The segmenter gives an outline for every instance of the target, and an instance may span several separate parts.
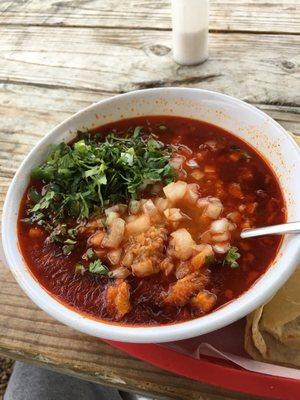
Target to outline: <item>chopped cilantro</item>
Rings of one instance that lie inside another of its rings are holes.
[[[102,210],[110,204],[114,204],[138,198],[141,192],[157,182],[169,183],[175,179],[174,171],[169,162],[171,154],[171,148],[158,141],[153,135],[146,135],[143,131],[144,127],[138,126],[130,130],[124,135],[116,135],[114,131],[104,138],[98,135],[88,133],[79,135],[77,141],[72,144],[61,143],[53,147],[44,164],[32,170],[31,175],[34,179],[42,180],[44,185],[41,190],[31,189],[29,193],[31,204],[26,222],[43,226],[51,233],[50,241],[64,243],[64,253],[68,254],[73,244],[70,240],[76,240],[77,231],[73,228],[75,219],[78,223],[87,219],[94,213]],[[61,224],[62,220],[73,221],[69,229]]]
[[[111,277],[112,274],[107,267],[103,264],[101,260],[98,259],[89,263],[88,267],[86,267],[82,264],[78,263],[75,266],[75,274],[83,274],[87,270],[92,273],[95,274],[104,276]]]
[[[72,244],[66,244],[62,246],[62,251],[64,255],[67,255],[71,254],[71,253],[74,249],[74,245]]]
[[[228,251],[224,259],[222,260],[218,259],[213,256],[207,256],[205,260],[206,267],[210,267],[214,265],[221,266],[229,265],[232,268],[238,268],[239,266],[238,262],[236,260],[240,258],[240,254],[237,247],[232,246]]]
[[[75,267],[75,274],[79,274],[83,275],[86,270],[84,266],[81,264],[76,264]]]
[[[89,264],[89,271],[92,273],[109,277],[111,276],[111,272],[109,270],[101,261],[102,260],[97,259]]]
[[[237,247],[232,246],[228,251],[225,258],[224,262],[232,268],[238,268],[239,266],[238,262],[236,260],[240,258],[240,254]]]
[[[30,188],[29,193],[28,192],[30,200],[34,203],[38,203],[39,202],[41,198],[41,194],[40,194],[34,187]]]
[[[95,251],[94,253],[93,249],[89,248],[86,252],[87,258],[91,260],[92,259],[95,257]]]

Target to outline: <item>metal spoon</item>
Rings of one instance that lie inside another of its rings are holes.
[[[253,229],[247,229],[242,232],[240,236],[244,239],[254,237],[269,235],[273,234],[280,235],[289,233],[290,234],[296,233],[300,233],[300,222],[291,222],[289,223],[288,223],[259,228]]]

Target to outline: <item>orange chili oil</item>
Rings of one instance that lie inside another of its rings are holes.
[[[244,225],[240,225],[232,234],[231,245],[238,247],[241,255],[238,268],[232,268],[228,265],[210,264],[210,281],[207,289],[217,295],[216,309],[241,295],[266,271],[275,257],[282,239],[277,236],[241,240],[239,236],[241,229],[251,225],[256,227],[286,222],[284,199],[276,177],[268,164],[253,148],[232,134],[216,126],[201,121],[171,116],[149,116],[122,120],[95,129],[92,133],[99,133],[104,136],[113,130],[119,133],[126,132],[130,127],[143,126],[145,130],[159,135],[159,140],[167,144],[177,145],[178,153],[184,155],[186,159],[177,179],[199,184],[201,197],[212,196],[219,198],[224,206],[223,216],[238,209],[243,216]],[[26,263],[32,274],[45,289],[61,302],[77,310],[94,318],[111,322],[118,322],[107,312],[105,296],[106,289],[110,282],[109,278],[90,273],[74,274],[74,265],[81,262],[81,257],[87,249],[86,240],[81,241],[69,256],[63,255],[58,244],[45,242],[47,232],[41,237],[31,237],[28,233],[31,226],[22,222],[30,206],[28,191],[31,186],[42,187],[42,182],[31,180],[22,200],[19,213],[18,234],[20,248]],[[163,304],[160,297],[176,279],[172,274],[166,277],[161,273],[144,278],[138,278],[131,275],[126,279],[130,286],[131,311],[123,317],[119,323],[130,325],[157,325],[182,322],[201,316],[201,312],[195,310],[188,304],[184,306],[167,306]],[[186,222],[187,230],[196,235],[200,227],[195,218]],[[196,169],[205,172],[205,177],[200,181],[194,178]],[[205,145],[208,141],[212,143],[212,147]],[[160,129],[162,125],[167,128]]]

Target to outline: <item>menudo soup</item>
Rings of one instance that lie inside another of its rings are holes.
[[[281,239],[275,236],[241,240],[240,233],[243,229],[285,222],[284,200],[276,178],[267,163],[246,143],[220,128],[200,121],[177,117],[151,116],[124,120],[100,127],[92,132],[80,133],[72,143],[59,145],[52,149],[45,163],[32,171],[32,176],[20,207],[18,231],[20,247],[29,269],[43,287],[59,300],[83,313],[102,320],[132,325],[156,325],[185,321],[202,316],[241,295],[264,273],[276,255]]]

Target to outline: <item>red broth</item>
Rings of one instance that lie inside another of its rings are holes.
[[[241,217],[231,238],[231,246],[237,246],[241,255],[238,268],[231,268],[227,265],[214,264],[209,265],[210,279],[206,289],[215,294],[216,298],[215,309],[244,293],[267,269],[275,257],[282,238],[275,236],[242,240],[238,237],[241,230],[248,227],[256,227],[281,223],[286,220],[284,199],[275,175],[264,159],[251,147],[230,133],[218,127],[201,121],[171,116],[150,116],[124,120],[100,127],[94,131],[105,135],[113,129],[121,133],[134,126],[143,126],[150,132],[159,132],[159,138],[162,142],[177,145],[178,153],[185,156],[185,161],[179,173],[178,179],[191,183],[198,183],[201,197],[212,196],[221,199],[224,207],[223,215],[238,211]],[[108,312],[106,294],[110,279],[90,273],[74,274],[74,265],[79,262],[87,248],[86,241],[80,242],[73,253],[67,256],[63,256],[58,245],[45,243],[46,233],[36,237],[28,235],[32,226],[23,223],[22,219],[26,217],[29,206],[28,191],[31,186],[40,187],[42,182],[31,180],[20,206],[18,229],[19,244],[24,258],[32,274],[45,289],[60,301],[82,313],[97,319],[131,325],[157,325],[181,322],[196,318],[204,314],[203,310],[196,310],[188,303],[182,306],[167,306],[161,302],[161,296],[176,280],[174,273],[167,276],[159,273],[143,278],[130,275],[126,280],[130,286],[130,295],[131,309],[120,321]],[[194,235],[200,230],[196,216],[183,224]],[[180,206],[184,211],[188,206],[181,201]],[[162,130],[157,129],[163,124],[168,129]]]

